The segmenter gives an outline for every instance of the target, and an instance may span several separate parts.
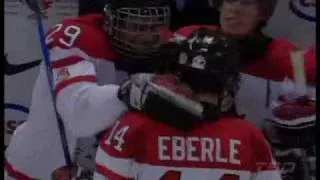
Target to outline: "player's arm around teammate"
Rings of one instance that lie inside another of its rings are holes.
[[[205,29],[194,32],[187,40],[172,42],[174,46],[168,46],[167,55],[161,58],[172,62],[165,74],[137,74],[133,78],[140,79],[144,88],[142,99],[132,99],[128,97],[135,91],[127,91],[125,87],[139,85],[132,83],[124,83],[119,94],[121,99],[140,111],[133,110],[125,114],[112,129],[107,131],[101,138],[96,158],[96,168],[95,179],[116,179],[123,180],[127,179],[154,180],[181,180],[206,179],[225,180],[229,178],[245,180],[280,180],[280,174],[273,160],[270,148],[260,131],[252,124],[240,118],[234,110],[234,97],[239,85],[238,61],[236,47],[231,40]],[[144,79],[148,81],[143,84]]]

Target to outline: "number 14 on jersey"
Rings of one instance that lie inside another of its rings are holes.
[[[125,142],[124,137],[129,128],[129,126],[125,126],[118,129],[120,123],[118,120],[115,125],[113,127],[108,137],[105,141],[105,144],[112,146],[117,150],[121,152],[122,150],[123,152],[123,146]]]

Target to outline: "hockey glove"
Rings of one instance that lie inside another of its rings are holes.
[[[201,104],[197,102],[192,99],[193,92],[186,86],[181,84],[174,76],[168,75],[157,75],[145,73],[140,73],[130,77],[130,78],[121,84],[119,90],[118,95],[119,99],[126,103],[130,107],[137,110],[141,110],[145,112],[151,116],[156,119],[174,126],[180,129],[186,129],[185,126],[191,127],[193,123],[202,117],[203,108]],[[184,122],[176,122],[180,120]]]

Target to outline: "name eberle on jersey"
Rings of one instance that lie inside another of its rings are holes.
[[[238,165],[242,162],[238,159],[239,147],[241,145],[241,141],[234,139],[229,139],[228,141],[224,141],[219,138],[205,137],[189,137],[171,136],[173,137],[167,136],[158,136],[158,150],[159,160],[185,161],[198,162],[214,162],[212,161],[223,163],[228,163]],[[225,150],[221,147],[229,147],[229,150]],[[229,152],[228,155],[223,156],[224,152]],[[228,143],[226,146],[221,143]],[[171,151],[169,147],[169,146],[172,146]]]

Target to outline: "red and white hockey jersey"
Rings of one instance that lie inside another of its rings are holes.
[[[245,114],[247,119],[255,124],[259,127],[263,127],[263,120],[267,117],[271,117],[270,107],[271,101],[277,99],[282,90],[282,81],[286,78],[293,79],[294,73],[293,67],[291,63],[291,58],[290,54],[295,48],[294,44],[282,39],[274,39],[268,46],[265,55],[246,68],[242,70],[240,88],[238,92],[236,101],[239,114]],[[304,53],[304,63],[306,78],[310,86],[308,86],[308,96],[315,97],[316,68],[315,47],[311,47]],[[182,28],[176,31],[174,35],[183,38],[188,36],[197,29],[202,28],[207,28],[215,31],[219,31],[219,27],[215,26],[195,25],[190,25]]]
[[[54,76],[53,81],[57,96],[56,102],[58,111],[64,121],[70,152],[73,155],[76,143],[77,137],[91,136],[111,126],[120,115],[127,110],[126,106],[116,98],[118,86],[109,83],[117,83],[127,76],[126,73],[117,71],[113,62],[117,60],[116,55],[111,51],[106,33],[102,28],[103,17],[99,15],[88,15],[79,18],[66,20],[61,23],[54,26],[47,34],[46,41],[50,51],[50,55]],[[6,158],[8,163],[6,167],[7,172],[10,176],[20,180],[25,179],[38,179],[47,180],[52,178],[50,176],[52,171],[61,166],[65,165],[56,118],[50,94],[44,63],[42,63],[39,74],[34,87],[30,112],[28,119],[24,124],[18,127],[12,138],[6,152]]]
[[[238,180],[281,180],[280,174],[271,154],[271,151],[262,133],[251,123],[242,119],[227,117],[221,119],[216,122],[210,122],[199,125],[189,132],[183,132],[175,129],[158,121],[154,121],[147,116],[142,112],[128,112],[118,121],[114,127],[103,135],[96,157],[96,172],[94,176],[94,180],[103,180],[107,179],[118,180],[127,180],[131,179],[148,180]]]

